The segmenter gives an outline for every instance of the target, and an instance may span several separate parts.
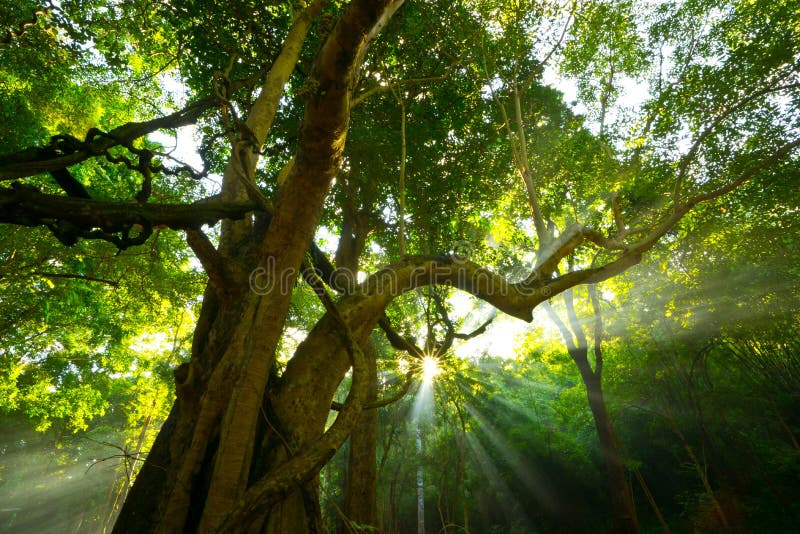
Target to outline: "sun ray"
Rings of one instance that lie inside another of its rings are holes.
[[[502,434],[479,410],[468,403],[464,403],[464,407],[476,423],[476,430],[485,436],[494,448],[499,452],[518,478],[544,508],[553,513],[557,510],[557,503],[553,501],[554,489],[550,480],[536,468],[535,464],[526,460],[520,452],[516,451]]]
[[[421,365],[422,369],[423,381],[426,383],[432,383],[436,376],[442,373],[442,370],[439,366],[438,360],[436,358],[429,356],[425,356],[422,361]]]

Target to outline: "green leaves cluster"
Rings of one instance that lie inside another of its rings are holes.
[[[552,237],[576,221],[609,237],[621,229],[611,212],[612,194],[619,194],[624,227],[651,226],[669,215],[677,202],[727,184],[800,136],[800,12],[791,0],[647,2],[446,1],[406,2],[373,46],[357,78],[345,159],[322,217],[333,246],[341,228],[354,224],[366,242],[360,268],[370,272],[399,255],[399,216],[403,211],[407,253],[446,254],[467,243],[471,259],[518,278],[530,267],[543,237],[534,235],[529,201],[511,147],[524,145],[544,221]],[[781,485],[796,472],[796,450],[787,450],[798,428],[789,389],[771,397],[768,376],[794,361],[779,348],[793,345],[797,327],[798,177],[797,156],[790,155],[723,199],[698,208],[673,228],[642,271],[606,285],[620,298],[602,308],[610,316],[606,378],[611,408],[628,449],[627,463],[653,482],[656,498],[674,518],[697,512],[704,488],[690,469],[669,475],[674,459],[687,463],[686,448],[713,450],[714,488],[753,482],[763,494],[745,495],[768,511],[763,471],[777,473]],[[61,248],[42,230],[0,228],[0,412],[58,435],[117,428],[130,449],[145,450],[172,397],[172,369],[187,358],[190,332],[203,281],[181,237],[165,230],[123,254],[94,243]],[[91,126],[107,130],[128,121],[145,119],[234,83],[220,107],[245,117],[299,7],[297,2],[190,0],[166,3],[63,0],[0,51],[0,154],[47,143],[50,136],[66,132],[81,138]],[[604,510],[599,452],[583,388],[568,356],[539,329],[523,340],[518,360],[500,362],[489,355],[472,364],[446,354],[447,371],[436,383],[438,426],[427,429],[425,454],[416,460],[410,398],[380,414],[385,459],[382,498],[393,499],[399,526],[407,527],[414,501],[408,461],[423,462],[431,495],[442,494],[442,516],[463,522],[461,508],[469,508],[474,532],[551,525],[571,516],[574,530],[594,525]],[[258,171],[258,187],[277,200],[276,174],[295,151],[312,57],[328,29],[316,23],[287,86]],[[71,170],[98,198],[131,199],[142,177],[121,166],[91,160]],[[406,336],[442,337],[444,324],[433,319],[432,293],[421,291],[397,300],[386,313]],[[281,352],[281,364],[324,311],[302,283],[295,292]],[[229,155],[227,127],[215,109],[198,122],[198,143],[213,173],[221,171]],[[154,195],[157,200],[190,201],[216,185],[157,176]],[[546,71],[573,79],[588,113],[584,117],[546,82]],[[722,437],[738,438],[755,465],[737,480]],[[564,259],[562,271],[608,260],[613,255],[588,244]],[[24,0],[14,0],[0,16],[0,28],[14,28],[36,6]],[[399,375],[399,357],[383,345],[380,369]],[[641,105],[629,105],[623,90],[636,83],[649,95]],[[47,176],[30,181],[47,192],[58,191]],[[172,95],[165,87],[177,80],[184,95]],[[336,15],[344,5],[331,1],[325,15]],[[470,323],[466,311],[449,309],[462,323]],[[724,416],[708,414],[708,407],[729,407]],[[760,329],[766,324],[782,324],[778,332]],[[766,371],[747,367],[766,360]]]

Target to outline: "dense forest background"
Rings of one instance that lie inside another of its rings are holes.
[[[350,83],[348,138],[313,229],[313,245],[302,261],[318,266],[317,252],[365,283],[401,258],[436,257],[443,263],[476,263],[513,282],[530,281],[531,268],[555,289],[535,304],[531,322],[521,321],[478,290],[432,283],[395,296],[361,350],[374,363],[370,414],[336,452],[303,479],[319,506],[305,505],[326,532],[791,532],[800,519],[800,159],[800,7],[793,1],[489,1],[394,3]],[[290,183],[301,180],[313,118],[328,36],[358,7],[381,2],[104,2],[11,0],[0,16],[0,267],[0,532],[110,532],[160,431],[179,409],[186,370],[199,358],[196,329],[228,269],[254,295],[252,245],[231,221],[249,213],[279,213]],[[324,274],[290,283],[290,298],[265,381],[264,421],[270,419],[306,340],[350,301]],[[275,112],[267,134],[248,122],[300,20],[311,12],[296,58],[274,98]],[[620,527],[611,446],[637,519]],[[354,373],[346,363],[324,429],[346,411]],[[353,502],[361,468],[374,474],[373,511]],[[225,197],[235,159],[253,162],[239,196]],[[559,280],[612,265],[613,273],[558,287]],[[365,421],[373,421],[372,458],[359,456],[369,436]],[[343,346],[362,335],[343,324]],[[600,405],[613,431],[605,436]]]

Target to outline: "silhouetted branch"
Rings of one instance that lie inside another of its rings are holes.
[[[85,275],[62,273],[51,273],[34,271],[30,275],[45,277],[45,278],[68,279],[74,279],[100,283],[114,287],[118,287],[119,283],[113,280],[103,279]]]
[[[96,156],[106,156],[110,148],[117,146],[131,147],[133,141],[161,129],[173,129],[195,123],[202,114],[216,105],[216,98],[209,97],[197,101],[172,114],[142,122],[131,122],[118,127],[108,132],[103,132],[95,128],[90,129],[84,141],[65,135],[53,136],[50,146],[31,148],[0,157],[0,181],[22,178],[66,168]]]
[[[257,211],[258,207],[252,202],[241,202],[223,203],[212,199],[185,204],[149,204],[114,202],[70,197],[40,193],[37,189],[15,183],[12,188],[0,188],[0,222],[28,226],[50,225],[56,222],[68,223],[76,228],[87,230],[99,228],[109,232],[115,232],[134,225],[183,229],[200,228],[203,224],[213,225],[223,219],[241,219],[247,212]]]
[[[400,389],[392,396],[362,405],[364,410],[370,409],[374,409],[387,406],[399,400],[406,395],[412,385],[415,374],[414,371],[409,371],[406,375],[406,379]],[[343,404],[335,401],[331,402],[331,410],[339,411],[343,408]]]
[[[22,37],[26,32],[28,28],[35,25],[38,21],[40,17],[47,16],[49,13],[49,9],[37,9],[32,12],[32,18],[21,22],[18,25],[18,29],[10,29],[6,31],[6,35],[0,38],[0,44],[10,44],[15,39]]]

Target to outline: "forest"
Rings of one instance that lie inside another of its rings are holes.
[[[0,533],[436,533],[790,533],[800,521],[800,6],[793,0],[4,0],[0,19]]]

